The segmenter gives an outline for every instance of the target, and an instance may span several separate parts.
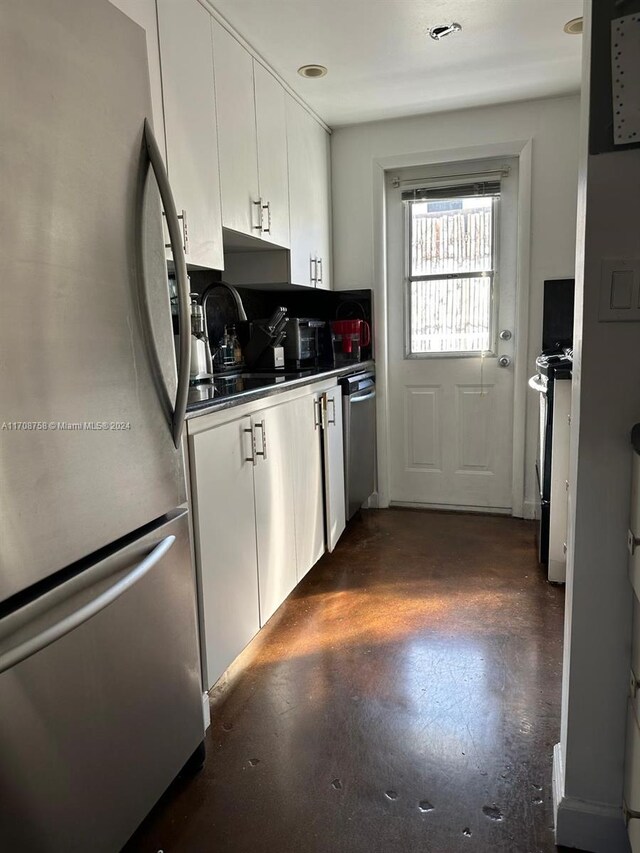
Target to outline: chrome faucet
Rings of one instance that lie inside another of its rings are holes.
[[[219,287],[224,287],[231,293],[236,305],[239,321],[247,321],[247,316],[240,295],[235,287],[225,282],[219,281],[221,282],[215,282],[208,286],[203,293],[201,301],[206,329],[206,308],[208,299],[212,291]]]

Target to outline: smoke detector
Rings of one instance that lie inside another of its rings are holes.
[[[563,28],[565,33],[573,35],[581,35],[583,32],[583,17],[579,17],[569,21],[565,24]]]
[[[325,76],[327,73],[327,67],[317,64],[302,65],[298,70],[298,73],[305,78],[319,78]]]
[[[428,32],[431,38],[435,40],[439,40],[455,32],[458,32],[462,30],[462,25],[453,21],[452,23],[445,25],[440,25],[430,28]]]

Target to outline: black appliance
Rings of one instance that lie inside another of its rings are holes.
[[[552,459],[551,455],[555,382],[572,379],[572,365],[573,325],[575,279],[559,279],[544,281],[542,351],[536,359],[536,375],[529,380],[529,386],[540,394],[540,411],[539,438],[536,470],[540,504],[539,511],[538,551],[540,564],[548,565]]]

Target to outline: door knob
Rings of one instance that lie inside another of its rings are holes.
[[[511,363],[511,359],[508,355],[503,355],[498,358],[498,365],[503,368],[504,368],[508,367]]]
[[[504,329],[499,332],[499,338],[504,341],[510,340],[512,337],[512,332],[508,329]]]

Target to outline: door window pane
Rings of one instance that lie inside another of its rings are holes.
[[[493,269],[493,197],[473,197],[469,198],[456,198],[411,202],[410,277],[429,275],[487,271]]]
[[[481,352],[491,349],[492,274],[479,277],[469,277],[410,281],[409,317],[410,321],[409,350],[411,354],[449,353],[462,352]]]

